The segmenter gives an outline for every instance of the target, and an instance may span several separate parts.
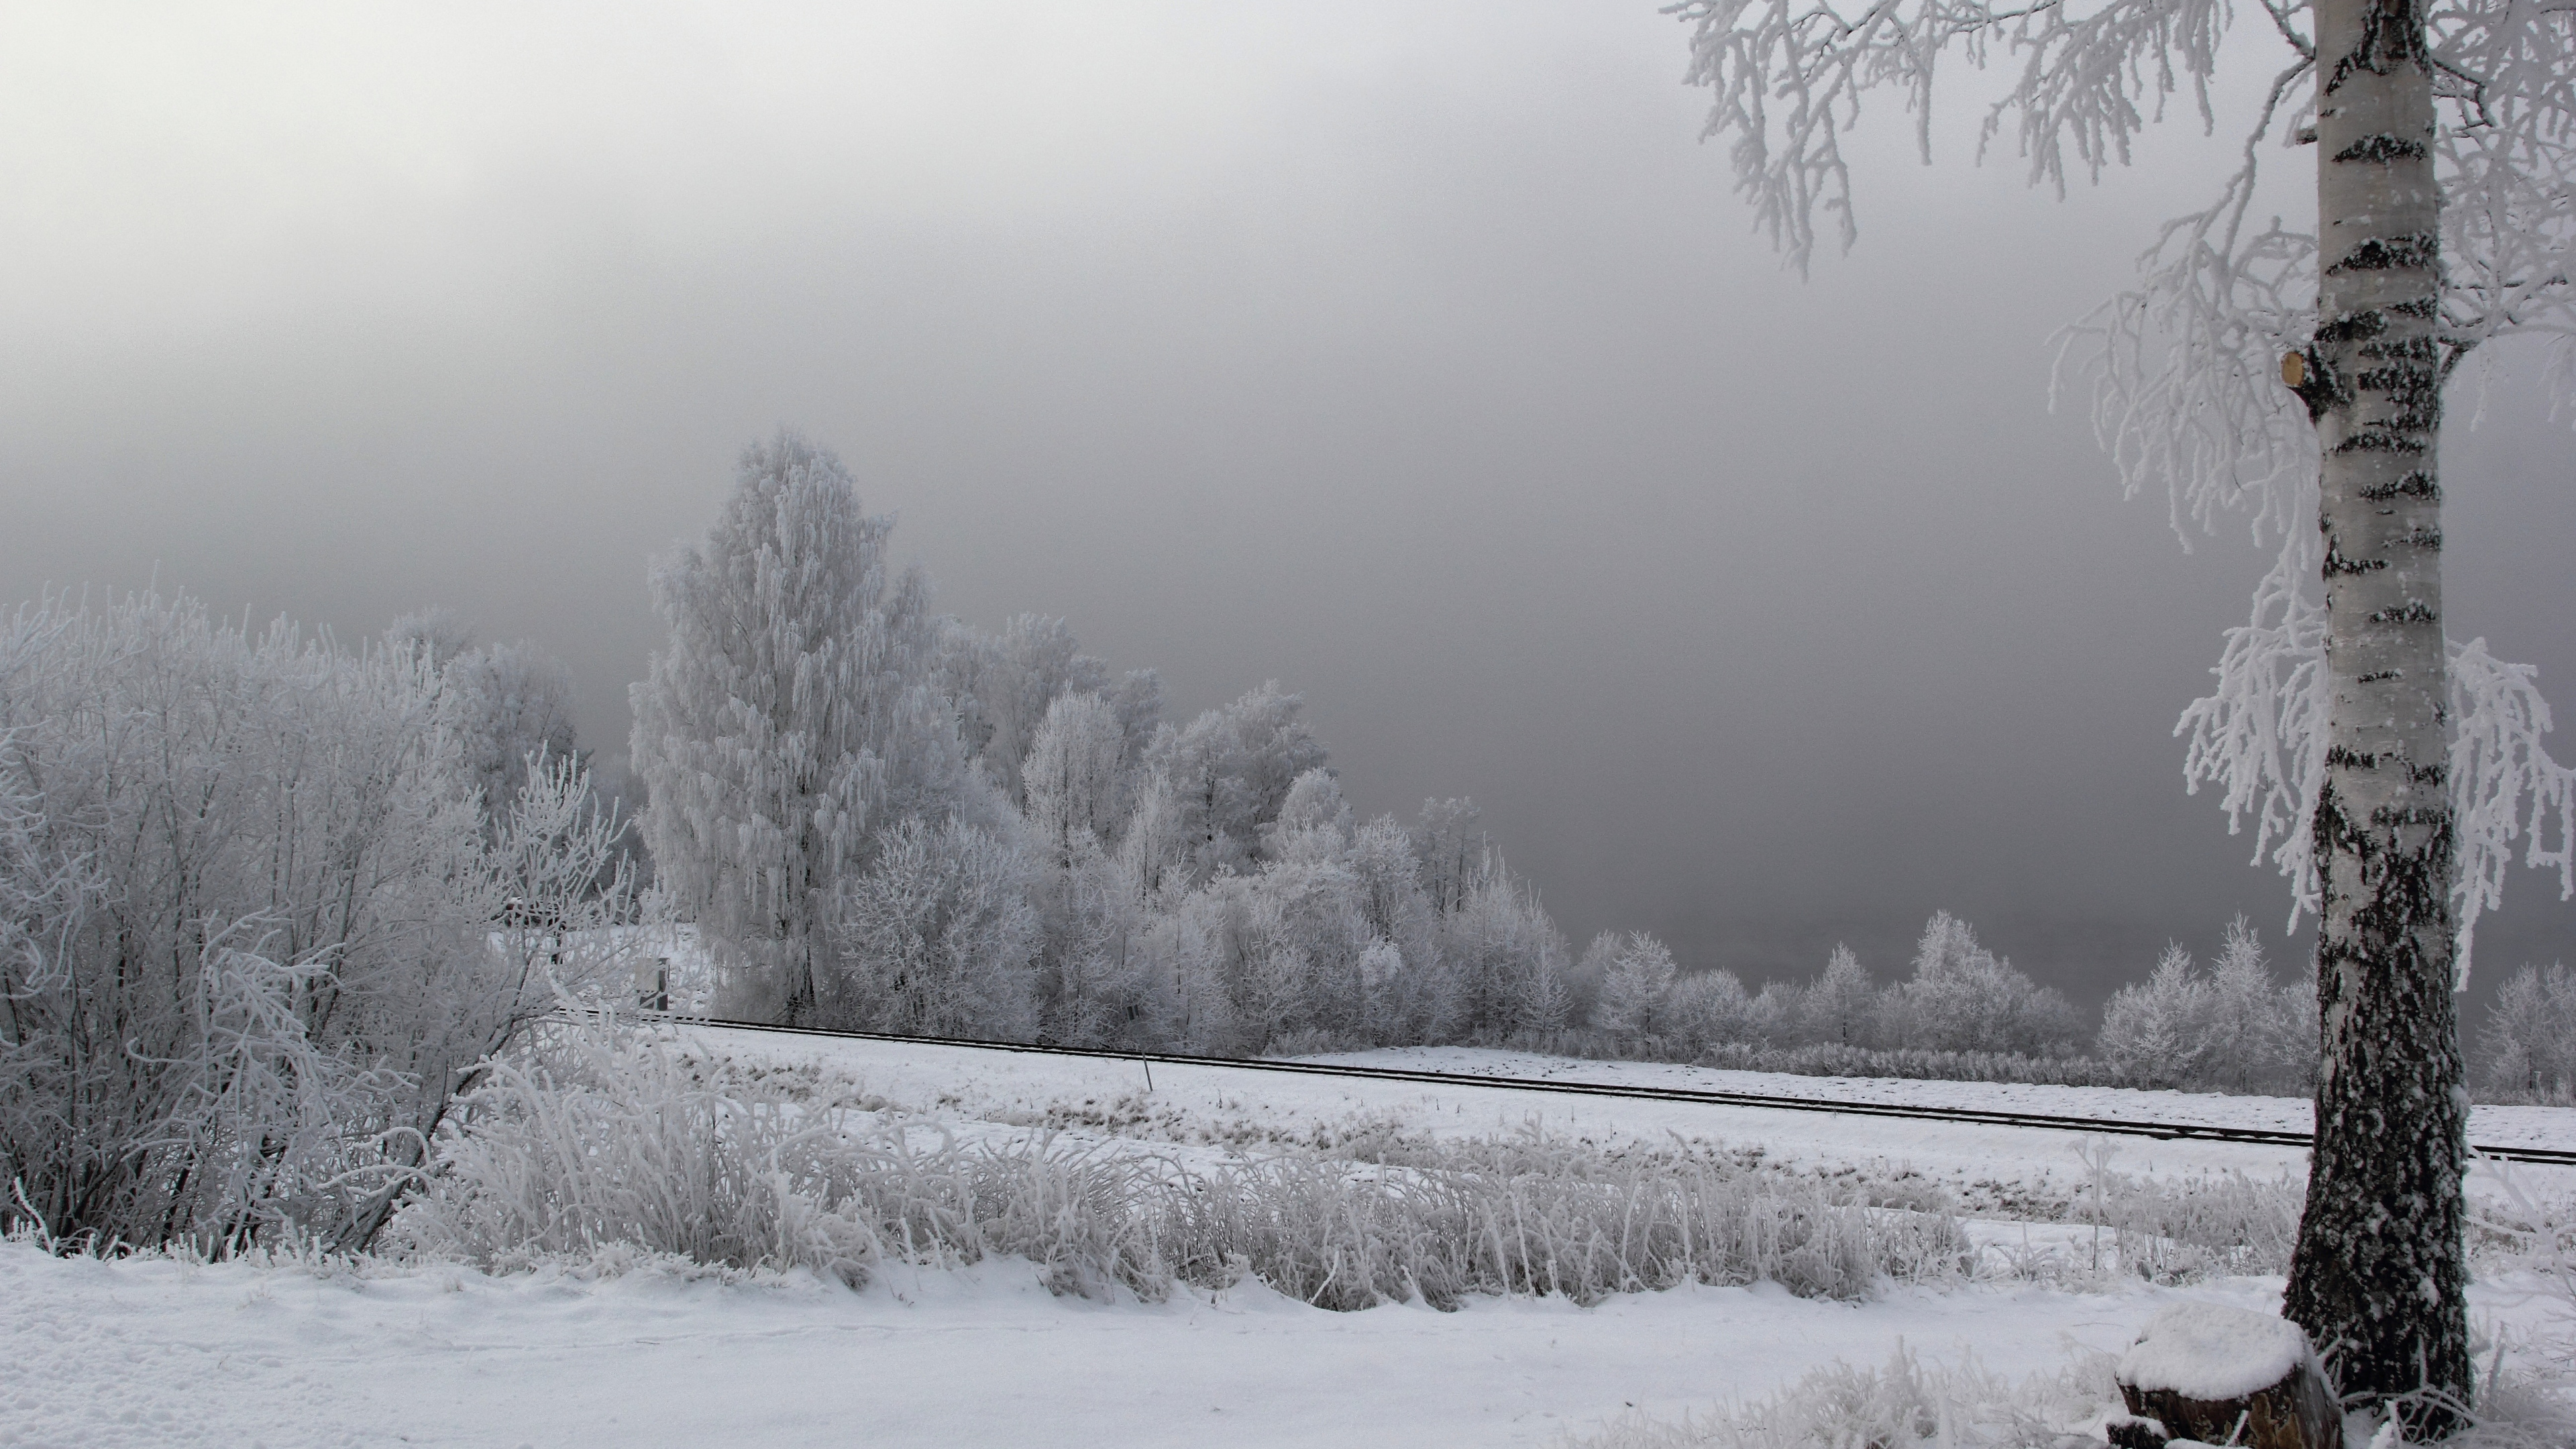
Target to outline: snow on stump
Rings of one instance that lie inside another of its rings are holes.
[[[2220,1305],[2187,1303],[2169,1307],[2152,1319],[2118,1367],[2116,1376],[2130,1417],[2110,1422],[2105,1433],[2118,1449],[2158,1449],[2175,1440],[2254,1449],[2342,1449],[2342,1421],[2334,1397],[2302,1329],[2275,1316]]]

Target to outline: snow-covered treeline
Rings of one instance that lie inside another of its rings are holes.
[[[1700,1056],[1729,1047],[1852,1049],[1857,1052],[2044,1058],[2071,1055],[2085,1042],[2083,1017],[2061,993],[2038,984],[1979,944],[1969,924],[1941,911],[1928,922],[1907,978],[1880,988],[1850,949],[1838,946],[1813,982],[1771,982],[1752,994],[1733,973],[1720,969],[1681,975],[1667,946],[1648,934],[1603,933],[1592,942],[1577,973],[1593,999],[1592,1022],[1611,1045],[1646,1055]]]
[[[612,823],[595,808],[577,761],[542,753],[494,776],[489,755],[496,669],[438,659],[415,640],[345,653],[281,625],[256,633],[211,619],[196,603],[148,595],[103,608],[54,599],[0,622],[0,1180],[9,1196],[0,1217],[66,1238],[224,1247],[285,1230],[331,1245],[363,1245],[422,1166],[455,1090],[561,989],[612,984],[616,933],[576,930],[617,919],[628,905]]]
[[[1605,932],[1578,955],[1483,831],[1471,800],[1428,800],[1412,821],[1355,816],[1293,696],[1268,683],[1188,720],[1168,718],[1154,672],[1113,673],[1058,619],[1024,615],[991,632],[936,613],[926,577],[890,562],[891,520],[862,512],[850,474],[831,453],[785,433],[745,452],[736,487],[706,541],[665,564],[654,584],[671,636],[635,693],[634,761],[657,878],[722,959],[721,1014],[863,1029],[1233,1055],[1462,1041],[1836,1073],[1959,1076],[2296,1092],[2310,1081],[2317,1047],[2313,981],[2278,982],[2242,921],[2206,969],[2177,949],[2110,1002],[2100,1024],[1980,944],[1968,923],[1941,912],[1929,921],[1905,976],[1881,985],[1841,947],[1813,980],[1748,986],[1726,969],[1690,969],[1650,934]],[[2540,1074],[2557,1058],[2499,1046]]]

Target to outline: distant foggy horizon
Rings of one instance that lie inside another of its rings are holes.
[[[2178,544],[2161,497],[2123,499],[2074,377],[2050,407],[2055,332],[2127,283],[2158,222],[2212,193],[2233,132],[2159,127],[2132,166],[2062,200],[2026,186],[2008,147],[1974,167],[1975,107],[1936,115],[1936,165],[1917,167],[1902,110],[1881,110],[1855,136],[1861,242],[1799,278],[1754,231],[1683,72],[1684,30],[1655,8],[1532,3],[1212,12],[1179,3],[930,15],[900,6],[777,6],[739,17],[464,6],[429,14],[164,14],[145,27],[77,9],[0,21],[0,235],[22,284],[0,295],[0,493],[7,592],[185,590],[223,616],[288,617],[352,642],[427,604],[561,656],[578,679],[581,742],[623,756],[631,683],[660,642],[647,562],[705,534],[744,446],[786,425],[840,454],[951,614],[991,627],[1020,612],[1059,616],[1114,669],[1158,669],[1176,722],[1271,679],[1297,694],[1361,816],[1463,795],[1578,949],[1598,929],[1642,929],[1750,981],[1811,976],[1843,941],[1882,982],[1902,974],[1926,916],[1949,909],[2016,965],[2088,1004],[2147,972],[2168,939],[2206,956],[2243,912],[2290,975],[2310,940],[2282,935],[2289,890],[2205,791],[2186,795],[2174,719],[2201,690],[2266,561],[2240,527]],[[2445,469],[2449,614],[2576,710],[2576,451],[2531,384],[2537,353],[2455,384]],[[2476,998],[2519,963],[2576,960],[2576,915],[2547,873],[2518,869],[2478,936]]]

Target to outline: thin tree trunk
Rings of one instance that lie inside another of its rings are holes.
[[[2332,700],[2327,774],[2313,826],[2324,900],[2318,952],[2322,1045],[2311,1178],[2284,1310],[2333,1356],[2343,1393],[2374,1409],[2419,1389],[2465,1404],[2469,1395],[2462,1198],[2466,1107],[2453,992],[2453,820],[2445,771],[2448,731],[2435,451],[2440,409],[2438,195],[2430,152],[2435,113],[2418,0],[2318,0],[2320,323],[2302,389],[2316,418],[2323,455],[2321,514]],[[2442,1403],[2418,1399],[2393,1405],[2417,1433],[2440,1436],[2458,1422]]]

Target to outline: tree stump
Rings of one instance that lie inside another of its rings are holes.
[[[2125,1449],[2156,1449],[2170,1440],[2261,1449],[2343,1449],[2342,1421],[2335,1397],[2301,1328],[2278,1317],[2217,1305],[2180,1303],[2156,1315],[2121,1362],[2116,1375],[2130,1418],[2108,1426],[2111,1442]]]

